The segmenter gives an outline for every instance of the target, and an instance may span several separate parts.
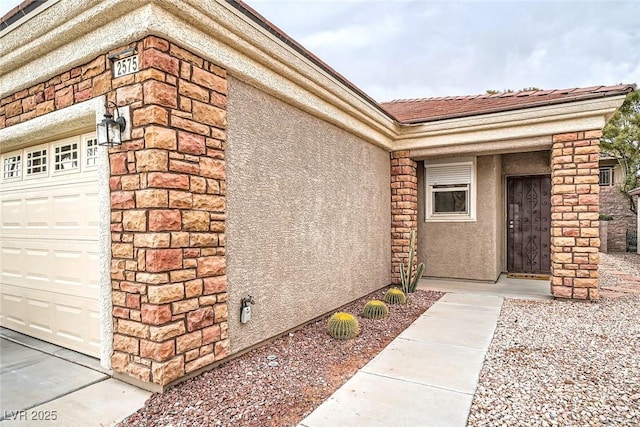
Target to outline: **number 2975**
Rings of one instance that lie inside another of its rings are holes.
[[[139,69],[138,55],[134,55],[124,58],[120,59],[113,62],[113,68],[114,78],[116,78],[130,74],[136,73]]]

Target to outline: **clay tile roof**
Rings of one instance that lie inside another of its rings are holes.
[[[621,84],[613,86],[598,86],[553,90],[524,91],[461,97],[457,96],[416,99],[403,99],[382,103],[382,107],[398,120],[403,123],[419,123],[484,114],[502,112],[584,100],[593,99],[611,96],[624,95],[635,90],[635,84]]]

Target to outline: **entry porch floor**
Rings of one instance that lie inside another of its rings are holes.
[[[550,280],[538,280],[509,278],[503,273],[497,281],[493,283],[465,280],[426,278],[421,279],[418,284],[418,289],[437,291],[449,293],[457,293],[474,294],[496,296],[509,298],[535,300],[552,300],[553,298],[550,292]]]

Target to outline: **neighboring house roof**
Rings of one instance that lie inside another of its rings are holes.
[[[632,196],[638,195],[639,197],[640,195],[640,187],[638,187],[630,191],[629,192],[628,194]]]
[[[626,84],[611,86],[597,86],[556,90],[540,90],[478,95],[396,100],[380,104],[399,121],[403,123],[415,123],[428,122],[454,118],[516,110],[543,106],[626,94],[635,90],[635,85]]]

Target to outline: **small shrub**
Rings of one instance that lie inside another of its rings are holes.
[[[345,340],[355,338],[359,333],[359,324],[356,318],[351,314],[344,312],[337,312],[329,318],[327,326],[327,331],[329,335],[338,340]]]
[[[382,319],[388,316],[389,310],[385,303],[379,300],[373,300],[366,303],[363,309],[362,317],[370,319]]]
[[[407,302],[407,298],[404,292],[398,288],[393,287],[386,292],[384,297],[384,301],[389,304],[404,304]]]

